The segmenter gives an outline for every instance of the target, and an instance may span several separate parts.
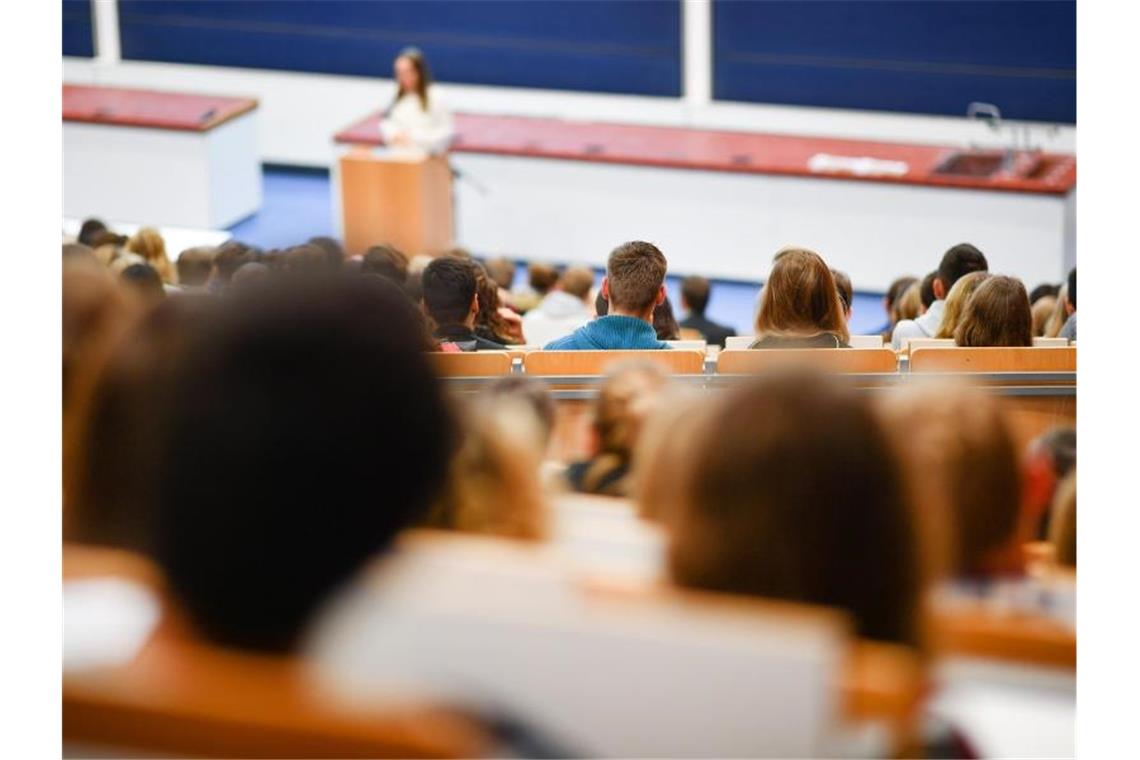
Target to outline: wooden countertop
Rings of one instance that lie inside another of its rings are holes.
[[[257,99],[132,89],[70,85],[63,87],[63,121],[68,122],[79,122],[183,131],[205,132],[257,108]]]

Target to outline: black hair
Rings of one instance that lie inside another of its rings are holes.
[[[1042,298],[1047,297],[1057,297],[1060,290],[1060,285],[1044,283],[1033,288],[1029,295],[1030,304],[1032,305]]]
[[[162,298],[165,294],[161,277],[155,269],[148,264],[138,263],[126,267],[120,274],[121,280],[133,287],[139,292],[147,297]]]
[[[960,243],[947,250],[942,259],[937,271],[937,277],[942,282],[944,295],[948,294],[950,290],[960,277],[975,271],[988,271],[988,263],[983,253],[970,243]]]
[[[938,275],[938,271],[936,270],[927,274],[922,280],[920,286],[920,299],[924,308],[928,308],[933,304],[936,299],[934,292],[933,284]]]
[[[102,220],[95,218],[88,218],[82,222],[77,238],[78,242],[93,248],[98,245],[99,236],[108,229]]]
[[[430,262],[422,272],[421,283],[423,301],[429,315],[439,326],[462,323],[466,319],[477,290],[477,275],[473,264],[468,260],[450,257],[439,257]]]
[[[318,236],[308,239],[307,244],[318,248],[325,254],[328,265],[333,268],[337,268],[342,265],[347,257],[344,249],[341,243],[337,240],[333,238],[325,236]]]
[[[691,314],[698,316],[704,316],[711,293],[711,287],[708,279],[700,276],[688,276],[681,281],[681,292],[684,302]]]
[[[1067,298],[1073,309],[1076,310],[1077,306],[1077,281],[1076,266],[1068,273],[1067,283],[1068,287],[1067,292]]]

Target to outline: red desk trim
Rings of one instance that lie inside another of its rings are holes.
[[[1040,176],[980,178],[945,176],[932,173],[939,163],[958,149],[954,147],[852,140],[803,136],[577,121],[559,119],[456,113],[457,138],[452,151],[593,162],[744,173],[783,175],[900,184],[1061,195],[1070,191],[1076,184],[1076,157],[1063,154],[1044,154]],[[909,169],[904,176],[860,176],[839,172],[814,172],[808,169],[808,160],[817,153],[907,162]],[[378,112],[338,132],[333,139],[338,144],[381,146]]]
[[[256,99],[131,89],[72,85],[63,85],[63,121],[93,123],[132,127],[144,127],[180,131],[205,132],[253,110],[259,105]]]

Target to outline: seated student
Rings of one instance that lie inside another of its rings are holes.
[[[161,301],[166,295],[163,282],[158,272],[148,264],[142,263],[136,263],[125,267],[120,274],[121,281],[126,284],[145,300],[150,302]]]
[[[279,651],[294,649],[313,614],[370,559],[387,549],[397,532],[420,518],[439,491],[456,438],[442,388],[419,344],[417,312],[395,285],[378,278],[325,276],[269,287],[245,297],[213,301],[212,312],[194,330],[173,382],[155,474],[156,509],[155,556],[173,593],[197,631],[217,643],[252,649]],[[389,430],[399,420],[399,446],[377,431]]]
[[[611,252],[599,296],[608,302],[607,313],[587,323],[569,335],[546,344],[545,350],[614,350],[667,349],[668,345],[658,340],[652,322],[654,309],[666,298],[664,282],[667,266],[666,258],[657,247],[648,242],[632,241],[620,245]]]
[[[217,249],[207,246],[200,246],[187,249],[180,253],[176,263],[180,292],[199,292],[204,291],[214,268],[213,259]]]
[[[1059,485],[1076,468],[1076,429],[1064,426],[1053,428],[1033,439],[1028,445],[1023,457],[1024,487],[1025,498],[1033,503],[1034,509],[1044,515],[1036,534],[1039,539],[1044,539],[1049,535],[1050,507],[1056,497]]]
[[[853,301],[854,293],[851,281],[847,274],[835,269],[830,270],[835,281],[843,310],[844,318],[846,322],[850,322],[853,310]]]
[[[521,315],[500,303],[497,285],[488,275],[483,265],[471,259],[476,274],[479,310],[476,316],[475,333],[481,338],[504,345],[517,345],[525,343]]]
[[[955,345],[966,347],[1032,347],[1032,319],[1026,291],[1020,280],[1005,276],[992,276],[980,284],[966,303],[961,319],[954,333]]]
[[[959,324],[967,302],[980,284],[991,276],[988,272],[977,271],[969,273],[958,280],[944,299],[944,312],[940,327],[935,337],[941,339],[953,339],[955,330]]]
[[[936,298],[933,286],[934,281],[937,276],[937,270],[928,273],[921,281],[919,292],[923,313],[929,310]]]
[[[1060,485],[1052,510],[1051,528],[1049,534],[1049,540],[1054,549],[1054,563],[1062,567],[1077,568],[1077,532],[1076,499],[1077,495],[1076,474],[1075,469]]]
[[[762,293],[761,305],[756,320],[755,328],[758,339],[749,346],[754,349],[783,348],[835,348],[848,347],[849,334],[838,290],[830,269],[818,254],[807,249],[789,248],[778,253]]]
[[[1051,298],[1055,299],[1059,294],[1061,285],[1057,284],[1043,283],[1030,290],[1029,297],[1031,305],[1036,305],[1042,298]]]
[[[1061,284],[1058,294],[1055,300],[1053,311],[1046,320],[1044,330],[1044,337],[1058,337],[1061,330],[1067,318],[1065,307],[1066,307],[1066,296],[1068,287],[1067,282]]]
[[[1036,301],[1031,299],[1032,332],[1034,337],[1042,337],[1046,335],[1049,321],[1058,304],[1057,297],[1050,295],[1040,296]]]
[[[730,327],[716,323],[706,318],[705,314],[711,295],[711,285],[708,279],[698,276],[688,276],[681,281],[681,306],[689,314],[680,323],[681,328],[697,330],[709,345],[717,345],[723,348],[727,337],[735,336],[735,330]]]
[[[1073,341],[1077,339],[1077,296],[1076,268],[1074,267],[1070,272],[1067,279],[1067,289],[1063,300],[1065,313],[1067,318],[1057,336]]]
[[[409,260],[404,253],[389,245],[371,246],[363,255],[360,267],[360,274],[376,274],[384,277],[403,287],[407,284]]]
[[[258,251],[252,247],[235,240],[230,240],[220,246],[214,256],[214,269],[208,288],[212,292],[221,291],[230,281],[234,273],[245,263],[256,261],[259,259]]]
[[[127,251],[142,256],[146,263],[154,269],[160,277],[161,282],[167,285],[177,285],[177,273],[166,254],[165,243],[159,231],[152,227],[141,227],[131,236],[126,245]]]
[[[896,324],[903,319],[912,319],[920,315],[917,312],[913,314],[900,315],[898,309],[899,300],[907,290],[918,279],[912,276],[898,277],[892,282],[883,298],[883,306],[888,318],[887,325],[880,332],[885,340],[889,340]]]
[[[485,269],[498,288],[499,301],[504,305],[511,306],[511,289],[514,281],[516,266],[514,262],[506,257],[495,257],[484,261]]]
[[[528,266],[528,278],[526,283],[512,290],[508,304],[522,315],[537,306],[540,302],[554,286],[559,278],[559,272],[554,266],[543,263],[533,263]]]
[[[902,320],[896,325],[892,334],[892,346],[896,351],[903,348],[907,338],[932,338],[938,333],[941,323],[944,306],[944,299],[960,277],[974,271],[988,271],[988,264],[982,252],[969,243],[961,243],[950,248],[943,256],[932,284],[935,300],[920,318]]]
[[[316,236],[309,239],[306,244],[313,246],[321,250],[325,255],[326,263],[330,269],[338,269],[343,265],[348,257],[342,244],[334,238],[325,236]]]
[[[523,332],[529,344],[541,346],[571,333],[589,321],[593,317],[588,301],[594,278],[593,273],[588,267],[573,267],[565,270],[554,287],[537,306],[523,315]]]
[[[849,612],[859,636],[913,645],[919,644],[920,554],[903,478],[887,436],[865,398],[827,378],[798,372],[768,375],[712,398],[708,414],[689,434],[694,438],[676,463],[679,482],[672,509],[664,517],[672,535],[667,561],[671,578],[680,586],[831,606]]]
[[[435,324],[433,336],[441,345],[442,350],[476,351],[481,350],[504,350],[503,344],[483,338],[475,332],[476,318],[480,308],[477,289],[478,278],[474,262],[454,257],[440,257],[431,261],[423,271],[421,279],[423,306],[428,316]]]
[[[102,220],[95,218],[87,218],[82,223],[76,241],[93,249],[97,247],[100,243],[99,239],[102,234],[108,231],[106,224]]]
[[[632,489],[633,456],[644,423],[651,415],[661,392],[667,387],[670,378],[655,364],[632,362],[614,368],[601,386],[595,405],[592,427],[595,450],[590,459],[572,464],[566,471],[566,479],[574,491],[612,496],[629,496]]]
[[[680,327],[675,318],[670,300],[667,295],[664,300],[655,307],[652,320],[655,333],[658,339],[662,341],[673,341],[680,340]]]

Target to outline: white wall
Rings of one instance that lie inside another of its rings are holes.
[[[999,145],[1007,137],[961,118],[720,102],[704,103],[700,97],[670,98],[613,95],[499,87],[441,84],[438,91],[454,110],[475,112],[816,135],[875,140],[958,145]],[[263,161],[327,168],[332,158],[331,135],[388,102],[393,92],[391,80],[220,67],[122,61],[110,57],[97,60],[64,58],[64,82],[255,97],[260,101],[260,143]],[[1038,125],[1034,135],[1048,151],[1075,152],[1075,128]]]

